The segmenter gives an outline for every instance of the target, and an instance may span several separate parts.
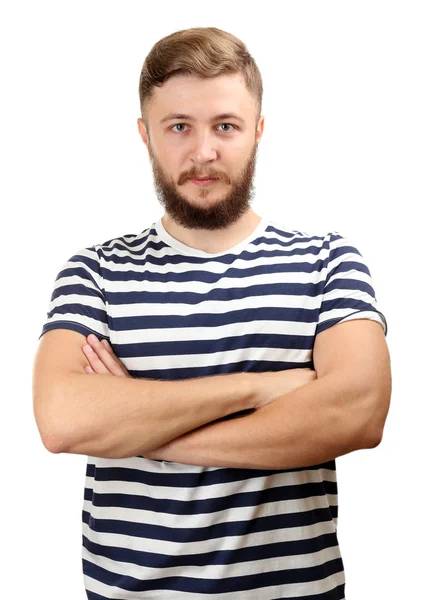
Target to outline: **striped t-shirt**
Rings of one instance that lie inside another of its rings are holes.
[[[315,336],[334,324],[352,319],[371,319],[379,322],[387,335],[386,317],[378,310],[370,273],[359,251],[336,231],[320,236],[283,228],[263,218],[249,237],[229,250],[212,254],[187,246],[169,235],[160,219],[138,234],[129,234],[80,250],[64,264],[56,279],[48,313],[41,335],[53,328],[64,328],[106,339],[133,377],[173,380],[239,372],[260,372],[313,367],[312,355]],[[89,600],[189,599],[240,600],[339,600],[345,598],[344,570],[337,537],[338,502],[335,461],[290,470],[204,467],[135,457],[110,459],[88,456],[82,517],[82,557],[85,588]]]

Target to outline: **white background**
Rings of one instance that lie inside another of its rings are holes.
[[[81,564],[81,515],[86,458],[80,455],[50,454],[41,443],[32,412],[32,364],[56,276],[64,261],[79,249],[121,235],[140,232],[164,213],[154,194],[150,164],[135,123],[139,116],[138,79],[144,59],[155,42],[176,30],[199,26],[214,26],[229,31],[245,42],[263,75],[265,130],[258,153],[253,209],[284,227],[321,235],[334,229],[354,241],[371,270],[380,310],[386,315],[393,373],[392,404],[382,444],[377,449],[355,452],[337,460],[339,488],[339,538],[346,571],[348,600],[417,599],[422,591],[422,421],[423,257],[422,221],[424,148],[423,91],[424,22],[422,1],[358,1],[164,2],[75,0],[71,1],[3,2],[0,17],[2,107],[0,111],[2,248],[1,307],[3,334],[1,544],[3,550],[1,596],[8,599],[78,600],[84,598]]]

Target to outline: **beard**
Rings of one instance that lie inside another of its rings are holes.
[[[199,206],[180,193],[178,188],[186,181],[200,175],[200,168],[193,167],[190,171],[182,174],[178,179],[176,183],[166,175],[153,152],[148,148],[150,161],[152,165],[155,189],[160,203],[173,220],[187,229],[201,229],[210,230],[225,229],[240,219],[248,210],[255,191],[253,182],[258,144],[255,143],[252,151],[240,175],[233,181],[228,175],[212,169],[204,169],[201,175],[217,179],[230,186],[228,193],[212,202],[212,206]],[[200,199],[207,199],[209,195],[215,193],[214,186],[221,183],[216,183],[207,188],[195,187]]]

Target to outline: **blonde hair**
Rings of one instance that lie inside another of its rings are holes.
[[[257,123],[261,115],[263,88],[261,74],[253,58],[242,41],[230,33],[214,27],[203,28],[193,28],[177,31],[161,39],[153,46],[145,60],[142,69],[139,82],[139,92],[141,113],[147,127],[147,105],[154,93],[154,87],[160,87],[170,77],[178,75],[191,75],[203,78],[210,78],[225,73],[231,74],[238,73],[242,75],[247,88],[257,102]]]

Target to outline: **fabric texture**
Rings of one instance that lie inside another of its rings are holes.
[[[295,368],[313,368],[312,352],[316,335],[337,323],[357,318],[378,321],[387,335],[387,320],[378,309],[371,276],[360,252],[337,231],[320,236],[283,228],[263,218],[252,234],[237,246],[214,255],[187,246],[169,235],[159,220],[138,234],[129,234],[80,250],[65,262],[57,276],[42,334],[54,328],[67,328],[86,336],[91,332],[107,340],[133,377],[173,380],[230,373],[276,371]],[[182,599],[249,600],[339,600],[345,598],[344,568],[337,537],[338,496],[335,461],[294,470],[258,470],[195,466],[135,457],[120,459],[88,457],[82,518],[83,537],[82,556],[85,587],[88,600]]]

